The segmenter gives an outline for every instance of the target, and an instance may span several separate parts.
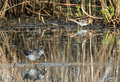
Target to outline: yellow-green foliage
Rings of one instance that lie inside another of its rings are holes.
[[[76,16],[81,16],[80,6],[76,6],[77,11]]]
[[[102,14],[104,14],[107,21],[109,22],[111,18],[110,18],[111,17],[115,15],[114,11],[114,7],[113,6],[109,6],[109,12],[107,12],[107,10],[103,9],[101,10]],[[109,13],[110,13],[110,16],[109,18],[108,14]]]
[[[114,43],[114,36],[109,37],[111,36],[110,35],[110,33],[108,32],[105,37],[104,39],[103,37],[102,44],[105,45],[106,44],[108,40],[109,40],[111,45]],[[110,37],[111,38],[110,39],[108,38]]]
[[[106,15],[105,16],[105,17],[109,23],[109,18],[107,14],[107,11],[104,9],[101,10],[102,14]]]
[[[113,6],[109,6],[109,8],[111,16],[114,16],[114,7]]]

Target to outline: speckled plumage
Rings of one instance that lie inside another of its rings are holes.
[[[94,19],[88,18],[78,18],[74,19],[70,19],[68,20],[76,23],[81,26],[86,26],[90,24],[92,24],[93,20]]]
[[[43,56],[44,52],[43,50],[33,49],[31,50],[24,50],[24,53],[26,57],[27,58],[32,61],[41,60],[41,59],[45,59],[44,54]]]

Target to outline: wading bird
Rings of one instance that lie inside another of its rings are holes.
[[[24,50],[24,55],[25,53],[26,58],[32,61],[43,60],[45,60],[44,51],[43,50],[35,49],[37,48],[30,50]]]
[[[68,20],[76,23],[81,26],[86,26],[90,24],[92,24],[93,20],[94,19],[88,18],[77,18],[75,19],[68,19]]]

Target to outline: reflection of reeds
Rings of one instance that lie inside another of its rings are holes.
[[[16,55],[16,54],[13,50],[12,52],[8,43],[9,40],[7,39],[9,39],[7,35],[5,37],[3,32],[3,36],[1,40],[3,40],[3,42],[1,41],[2,46],[0,48],[0,58],[1,62],[0,63],[1,65],[8,64],[9,64],[9,62],[13,61],[11,62],[15,63],[17,62]],[[13,68],[9,69],[11,68],[6,69],[8,68],[2,68],[0,69],[1,79],[5,82],[10,82],[8,81],[12,80],[12,78],[11,74],[13,74],[14,72],[15,76],[13,77],[17,78],[15,79],[20,81],[21,80],[20,77],[19,73],[16,73],[16,70]],[[10,58],[14,58],[12,60]],[[7,56],[8,58],[6,58]]]
[[[50,29],[46,28],[41,28],[37,29],[37,28],[30,30],[32,29],[23,29],[19,28],[19,29],[13,31],[7,32],[9,31],[1,31],[0,34],[0,40],[1,38],[0,45],[0,59],[1,64],[20,63],[32,63],[24,57],[23,53],[23,49],[29,49],[36,48],[43,49],[45,52],[45,56],[47,57],[47,61],[44,63],[49,63],[53,62],[54,63],[58,62],[67,63],[74,63],[70,66],[62,67],[63,66],[58,66],[52,67],[46,66],[48,70],[47,69],[47,73],[45,76],[48,82],[50,80],[48,79],[56,81],[61,79],[61,81],[70,82],[74,81],[77,82],[81,81],[84,82],[88,81],[91,82],[95,80],[96,82],[100,79],[98,78],[104,76],[104,78],[106,78],[107,72],[105,73],[104,69],[108,70],[107,66],[100,67],[107,61],[107,60],[113,56],[113,52],[114,44],[111,44],[110,41],[111,37],[113,37],[113,34],[109,34],[109,36],[107,39],[106,44],[102,45],[104,44],[101,45],[101,39],[97,39],[99,38],[103,38],[105,37],[98,34],[97,36],[93,34],[95,33],[90,32],[88,35],[82,36],[81,35],[74,37],[70,37],[70,35],[75,34],[76,34],[77,30],[78,29],[70,28],[65,28],[67,29],[61,28],[58,29],[54,28]],[[19,69],[16,66],[15,68],[11,68],[9,71],[6,67],[6,70],[14,75],[14,78],[19,79],[21,79],[21,76],[19,72],[15,72]],[[23,67],[26,65],[22,64],[18,64],[18,67]],[[115,55],[115,58],[119,59],[119,55]],[[115,68],[116,67],[111,66],[111,67]],[[114,54],[118,54],[116,53],[114,53]],[[119,63],[117,60],[116,61]]]

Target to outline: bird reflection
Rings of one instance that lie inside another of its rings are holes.
[[[43,78],[44,78],[45,74],[47,71],[46,70],[42,68],[43,69],[38,69],[37,67],[33,67],[29,69],[26,73],[23,78],[23,80],[27,79],[34,80],[39,80]]]

